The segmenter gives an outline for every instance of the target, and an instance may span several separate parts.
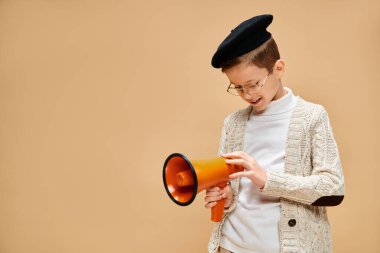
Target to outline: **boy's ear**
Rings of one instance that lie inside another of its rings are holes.
[[[281,77],[283,76],[285,69],[285,64],[284,60],[280,59],[278,60],[277,60],[274,66],[274,72]]]

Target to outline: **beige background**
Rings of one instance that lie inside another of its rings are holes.
[[[244,102],[226,94],[227,79],[210,65],[211,57],[218,45],[234,26],[254,15],[271,12],[276,16],[270,29],[287,64],[287,71],[284,83],[306,99],[323,104],[328,110],[340,150],[346,178],[346,198],[341,206],[328,209],[333,232],[334,252],[380,252],[380,218],[378,149],[379,141],[379,113],[380,1],[368,1],[276,1],[164,0],[160,1],[28,0],[0,0],[0,253],[59,253],[180,252],[184,253],[205,252],[212,224],[209,219],[209,211],[203,208],[203,192],[190,207],[180,207],[171,202],[164,190],[161,176],[164,159],[172,152],[181,152],[192,158],[206,158],[215,156],[223,119],[227,114],[245,106]]]

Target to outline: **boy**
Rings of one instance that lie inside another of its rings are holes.
[[[322,106],[308,102],[297,96],[288,88],[283,86],[281,79],[284,74],[285,62],[280,57],[276,43],[267,29],[273,19],[273,15],[260,15],[245,21],[235,28],[219,46],[212,59],[212,66],[221,69],[230,81],[227,91],[233,95],[239,96],[250,105],[230,115],[225,119],[220,144],[219,154],[226,158],[226,163],[244,166],[244,171],[231,175],[230,185],[223,189],[215,187],[207,189],[205,200],[207,209],[213,207],[218,199],[225,198],[225,213],[222,221],[215,225],[209,244],[209,252],[232,252],[236,253],[255,252],[277,253],[282,252],[332,252],[331,234],[325,206],[333,206],[341,203],[344,196],[344,180],[337,147],[326,111]]]

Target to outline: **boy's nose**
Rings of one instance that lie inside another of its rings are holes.
[[[245,90],[243,95],[245,99],[248,99],[252,97],[252,92],[247,90],[246,92]]]

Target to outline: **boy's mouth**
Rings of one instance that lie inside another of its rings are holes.
[[[261,97],[259,98],[255,99],[257,100],[252,100],[250,101],[252,105],[256,105],[257,104],[261,101]]]

